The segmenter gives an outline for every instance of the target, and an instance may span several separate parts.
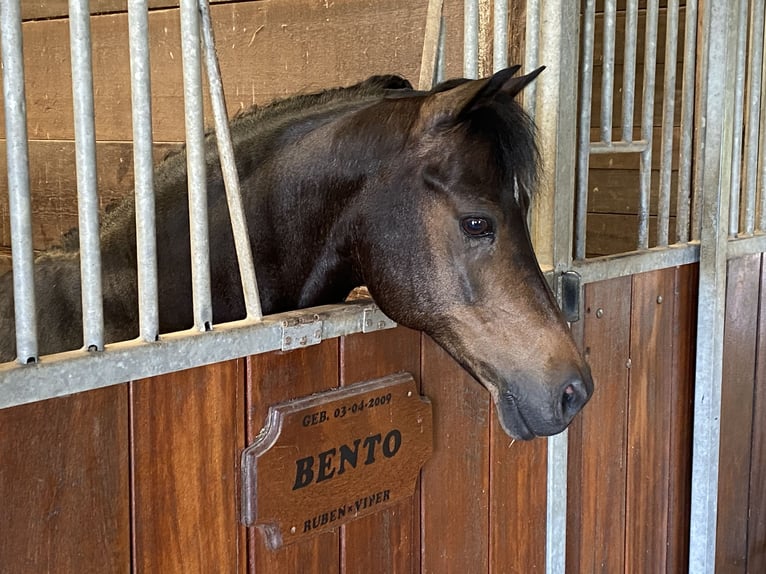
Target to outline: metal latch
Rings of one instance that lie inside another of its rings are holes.
[[[282,321],[282,351],[292,350],[318,344],[322,342],[322,337],[323,321],[319,319],[318,315],[295,318],[293,319]]]
[[[393,328],[397,326],[395,322],[389,318],[375,305],[364,309],[363,318],[363,325],[362,329],[363,333],[369,333],[375,331]]]
[[[580,320],[581,276],[575,271],[566,271],[560,275],[560,300],[562,313],[566,321],[570,323],[576,322]]]

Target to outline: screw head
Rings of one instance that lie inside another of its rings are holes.
[[[602,318],[604,314],[604,312],[603,308],[598,308],[596,312],[596,317],[598,318]]]

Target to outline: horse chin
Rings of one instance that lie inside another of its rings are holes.
[[[528,441],[537,437],[538,435],[532,431],[523,416],[515,401],[511,397],[493,401],[495,405],[499,421],[503,431],[513,439]]]

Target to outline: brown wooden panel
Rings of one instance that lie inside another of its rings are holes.
[[[420,562],[419,488],[411,499],[401,502],[393,507],[368,516],[341,527],[341,570],[349,574],[357,572],[391,572],[402,573],[418,571]],[[420,374],[420,333],[401,327],[395,329],[366,334],[357,334],[341,338],[341,385],[345,386],[402,371],[410,372],[419,382]]]
[[[673,368],[673,343],[675,270],[671,268],[633,276],[633,287],[631,327],[631,363],[628,405],[626,534],[626,571],[663,571],[666,564],[666,545],[668,521],[669,441]]]
[[[766,254],[762,254],[761,273],[757,367],[755,383],[753,414],[753,433],[751,458],[748,536],[748,574],[766,572],[766,490],[764,486],[766,482]]]
[[[247,431],[249,444],[264,425],[269,405],[337,387],[339,380],[338,364],[339,350],[338,340],[328,340],[319,345],[284,353],[278,352],[253,356],[247,359],[248,383]],[[333,574],[339,572],[339,537],[337,531],[327,532],[307,541],[285,546],[276,551],[268,550],[259,529],[252,528],[248,530],[249,570],[252,574],[272,574],[294,572],[308,572],[320,574]]]
[[[66,397],[0,410],[0,571],[5,574],[35,572],[130,572],[130,536],[128,410],[128,396],[126,384]]]
[[[134,564],[137,572],[245,572],[244,530],[238,523],[238,481],[239,457],[244,444],[244,360],[235,360],[138,381],[131,384],[132,414],[131,426],[133,449]]]
[[[422,475],[422,574],[462,573],[466,572],[477,573],[486,572],[488,568],[489,480],[489,429],[491,401],[487,391],[450,358],[448,354],[429,338],[424,336],[422,346],[422,378],[423,392],[432,400],[434,419],[434,455],[425,466]]]
[[[640,175],[637,170],[615,169],[589,170],[589,193],[588,202],[589,218],[591,213],[618,214],[638,214],[639,200],[639,185]],[[650,215],[656,216],[658,211],[659,183],[660,174],[658,170],[653,170],[651,174]],[[678,172],[672,171],[671,176],[670,215],[676,217],[676,195],[678,180]]]
[[[721,407],[721,421],[716,558],[716,570],[723,572],[746,572],[748,511],[748,489],[744,486],[749,484],[756,345],[761,261],[760,254],[729,260],[727,272],[726,317],[724,329],[724,347]]]
[[[670,448],[670,474],[668,519],[667,572],[686,572],[688,568],[689,524],[691,493],[691,464],[695,362],[698,271],[698,265],[694,264],[676,268],[676,285],[674,301],[673,340],[673,374],[671,391]]]
[[[587,234],[586,249],[589,257],[601,255],[620,253],[636,250],[637,246],[638,219],[636,215],[590,213],[587,220]],[[651,216],[649,220],[649,243],[650,247],[656,244],[657,217]],[[675,236],[675,217],[670,217],[669,239],[673,240]]]
[[[490,509],[490,572],[497,574],[513,572],[545,572],[547,458],[547,440],[537,439],[530,441],[514,441],[505,434],[497,419],[496,413],[492,409],[491,424]]]
[[[567,542],[567,572],[610,573],[624,570],[625,510],[626,476],[625,477],[628,383],[627,363],[630,357],[630,326],[631,282],[629,277],[585,285],[585,312],[582,329],[586,356],[591,366],[595,387],[593,398],[569,428],[569,468]]]

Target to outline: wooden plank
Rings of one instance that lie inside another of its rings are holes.
[[[261,0],[254,2],[218,3],[211,10],[229,113],[291,94],[356,82],[374,73],[400,73],[411,79],[418,77],[427,4],[399,0],[374,5],[348,0],[320,3],[309,0]],[[67,19],[26,22],[23,26],[29,136],[34,139],[73,139],[69,43]],[[96,134],[98,140],[125,141],[132,138],[126,13],[100,15],[91,18]],[[184,122],[183,118],[180,35],[177,10],[155,10],[149,14],[154,139],[158,141],[180,141],[183,137]],[[452,0],[444,4],[448,34],[448,75],[461,75],[462,2]],[[207,112],[207,123],[211,124],[211,115]]]
[[[348,573],[359,572],[418,572],[420,563],[419,488],[411,499],[400,503],[390,508],[357,520],[341,528],[341,570]],[[420,333],[401,327],[395,329],[342,337],[340,345],[341,385],[345,386],[402,371],[410,372],[418,382],[420,378]]]
[[[630,572],[643,570],[657,572],[663,571],[666,564],[666,544],[668,523],[669,441],[671,406],[671,382],[673,374],[673,345],[675,268],[633,275],[633,289],[631,323],[631,362],[628,405],[625,570]]]
[[[669,445],[670,453],[670,502],[668,510],[667,572],[686,572],[688,568],[689,529],[691,496],[691,465],[694,389],[698,269],[697,263],[676,268],[676,286],[674,300],[673,341],[673,371],[671,391],[671,408]]]
[[[591,367],[595,385],[595,392],[589,404],[574,420],[569,431],[569,471],[567,529],[567,572],[611,573],[624,571],[625,509],[626,480],[625,476],[628,385],[629,374],[627,364],[630,357],[630,325],[631,281],[629,277],[585,285],[585,312],[582,329],[585,354]]]
[[[39,572],[129,572],[131,564],[130,549],[130,530],[128,412],[128,392],[125,384],[65,397],[29,404],[0,411],[0,497],[2,504],[0,527],[0,573]]]
[[[68,0],[39,0],[37,1],[23,1],[21,7],[23,20],[44,20],[54,18],[68,17]],[[100,15],[117,12],[126,12],[127,0],[90,0],[90,14],[95,15]],[[179,0],[148,0],[148,8],[154,9],[179,6]],[[210,0],[211,4],[230,0]]]
[[[545,547],[547,500],[546,494],[547,476],[547,440],[537,439],[530,441],[512,441],[501,428],[493,408],[491,412],[490,445],[490,572],[500,574],[511,572],[545,572]]]
[[[761,272],[757,369],[755,383],[753,414],[753,430],[750,479],[749,483],[748,540],[748,573],[766,572],[766,490],[763,486],[766,482],[766,387],[764,383],[766,379],[766,254],[761,254]]]
[[[489,429],[491,402],[488,392],[445,353],[430,337],[424,336],[422,344],[422,378],[423,392],[432,400],[434,419],[434,456],[424,467],[421,484],[422,492],[422,573],[468,572],[479,573],[488,571],[489,509]]]
[[[721,422],[716,549],[716,571],[727,572],[746,572],[748,512],[748,488],[750,469],[755,361],[757,329],[760,279],[760,254],[729,260],[727,272],[726,315],[724,330],[723,376],[721,404]]]
[[[276,352],[248,357],[247,362],[247,426],[248,444],[252,442],[257,434],[264,425],[269,405],[337,387],[339,380],[339,345],[337,340],[328,340],[319,345],[284,353]],[[282,572],[310,572],[320,574],[333,574],[339,572],[339,536],[337,531],[327,532],[307,541],[282,547],[276,551],[268,550],[262,533],[254,527],[248,530],[248,571],[253,574],[268,574]]]
[[[638,225],[637,215],[613,214],[589,214],[587,221],[586,250],[589,257],[632,251],[637,249]],[[654,246],[656,242],[657,217],[649,216],[649,247]],[[675,217],[670,217],[670,226],[669,237],[672,241],[675,236]]]
[[[640,175],[638,171],[618,169],[608,170],[589,170],[589,176],[588,217],[592,214],[627,214],[634,215],[638,213],[639,201],[639,183]],[[654,169],[651,173],[650,215],[656,216],[659,196],[659,171]],[[676,214],[676,204],[678,173],[674,170],[671,174],[670,215],[674,218]]]
[[[131,383],[133,464],[133,506],[134,564],[137,572],[245,572],[245,531],[238,523],[238,479],[239,457],[244,444],[244,360],[234,360],[138,381]]]

